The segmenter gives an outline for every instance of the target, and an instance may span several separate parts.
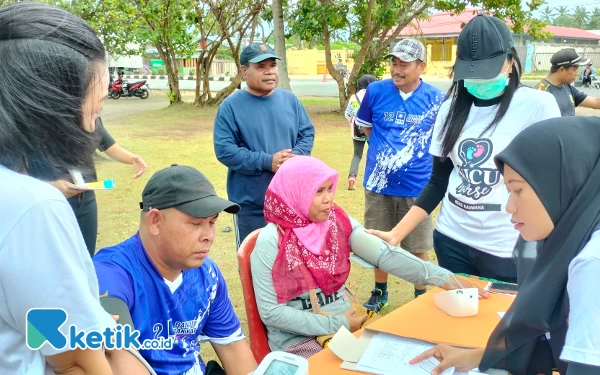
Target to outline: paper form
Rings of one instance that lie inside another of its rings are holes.
[[[435,345],[417,340],[409,339],[385,333],[377,333],[372,339],[357,365],[356,370],[375,374],[388,375],[394,374],[413,375],[430,375],[432,370],[440,363],[434,358],[430,358],[414,365],[407,364],[412,359]],[[454,368],[449,368],[441,374],[444,375],[452,375],[454,372]]]

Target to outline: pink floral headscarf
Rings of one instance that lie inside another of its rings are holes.
[[[318,159],[308,156],[295,156],[284,163],[273,178],[266,193],[264,211],[266,221],[279,225],[279,251],[272,270],[272,275],[279,303],[284,303],[311,289],[319,288],[327,295],[333,294],[346,282],[350,269],[349,257],[350,253],[349,238],[352,230],[350,220],[343,210],[334,204],[327,220],[319,223],[310,221],[308,215],[315,195],[320,186],[328,180],[333,181],[333,190],[335,194],[339,173]]]

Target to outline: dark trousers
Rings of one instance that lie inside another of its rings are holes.
[[[454,273],[461,273],[499,280],[513,283],[517,283],[517,270],[515,262],[512,258],[503,258],[492,255],[476,249],[455,240],[434,229],[433,236],[434,249],[438,259],[439,266],[447,269]]]
[[[94,191],[86,191],[67,199],[73,210],[77,220],[79,227],[84,239],[86,246],[92,258],[95,253],[97,236],[98,224],[97,203]]]
[[[234,215],[234,222],[236,241],[236,251],[238,250],[241,244],[247,236],[255,230],[266,226],[266,222],[263,214],[259,215]]]
[[[591,76],[585,76],[584,75],[582,84],[584,85],[589,84],[587,85],[591,85],[592,81]]]
[[[359,164],[363,156],[364,148],[366,142],[353,139],[353,144],[354,152],[349,172],[349,177],[358,177],[358,172]]]

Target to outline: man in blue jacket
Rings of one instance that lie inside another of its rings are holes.
[[[246,81],[246,88],[237,92],[225,99],[218,109],[214,126],[214,148],[217,159],[228,168],[227,187],[228,199],[240,205],[241,211],[233,217],[236,234],[236,248],[253,231],[266,225],[263,212],[264,198],[268,186],[274,174],[284,162],[295,155],[311,155],[314,139],[314,128],[304,108],[296,96],[291,92],[277,88],[278,80],[277,57],[271,47],[262,43],[253,43],[243,49],[240,58],[242,74]]]

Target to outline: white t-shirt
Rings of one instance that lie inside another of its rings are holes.
[[[494,164],[494,157],[504,149],[516,135],[529,126],[543,120],[560,116],[560,110],[552,94],[527,87],[520,87],[515,93],[507,112],[491,133],[481,134],[492,122],[500,105],[481,107],[472,106],[467,120],[460,136],[449,156],[455,166],[449,178],[449,184],[435,228],[448,237],[481,251],[504,258],[511,257],[518,233],[510,222],[511,215],[506,213],[505,206],[508,199],[508,195],[503,178]],[[437,116],[429,152],[435,156],[442,156],[442,141],[439,137],[450,107],[450,100],[443,103]]]
[[[30,375],[53,374],[44,357],[61,353],[69,349],[56,350],[46,342],[39,350],[30,350],[26,345],[26,318],[28,310],[35,308],[61,308],[67,311],[67,319],[60,328],[64,336],[68,337],[69,325],[75,325],[79,331],[97,330],[104,331],[106,327],[113,327],[117,324],[103,309],[99,302],[99,288],[93,265],[71,207],[59,190],[48,184],[0,166],[0,205],[2,212],[0,223],[0,374],[15,374]]]
[[[600,275],[600,231],[596,231],[579,255],[570,262],[567,287],[569,298],[570,308],[566,341],[561,356],[561,360],[576,362],[589,365],[600,366],[600,288],[598,288],[598,275]]]

